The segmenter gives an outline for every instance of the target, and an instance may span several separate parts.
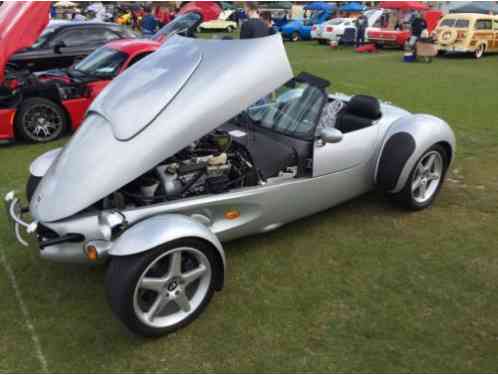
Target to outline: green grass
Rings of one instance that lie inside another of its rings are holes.
[[[155,340],[146,340],[129,335],[109,311],[103,290],[104,269],[52,264],[39,260],[35,246],[23,248],[14,241],[4,217],[0,216],[0,247],[14,271],[50,369],[54,372],[441,372],[496,372],[498,368],[498,173],[497,55],[487,56],[480,61],[465,57],[438,58],[431,64],[404,64],[399,51],[385,51],[369,55],[356,54],[350,49],[331,50],[315,43],[286,44],[295,73],[305,70],[331,80],[331,91],[371,94],[415,112],[431,113],[448,121],[456,132],[458,144],[457,159],[451,169],[449,178],[433,208],[418,213],[408,213],[394,208],[377,194],[369,194],[339,207],[291,224],[269,234],[239,240],[226,245],[228,264],[226,286],[196,322],[171,336]],[[39,372],[41,367],[4,268],[0,267],[0,372]],[[48,145],[14,145],[0,148],[0,194],[13,188],[23,191],[31,159],[66,140]]]

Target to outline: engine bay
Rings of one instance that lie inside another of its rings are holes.
[[[103,208],[117,208],[136,207],[208,194],[218,194],[226,192],[232,189],[257,185],[261,180],[249,154],[244,146],[233,139],[229,132],[224,130],[215,130],[177,153],[138,178],[126,185],[103,200]]]

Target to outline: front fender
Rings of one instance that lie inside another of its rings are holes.
[[[62,150],[62,148],[57,148],[44,153],[39,156],[31,163],[30,168],[30,174],[37,177],[43,177],[47,171],[56,159]]]
[[[414,166],[425,151],[434,145],[440,143],[449,149],[449,164],[453,160],[456,147],[456,143],[454,134],[452,130],[446,122],[432,115],[420,114],[415,114],[401,117],[392,124],[387,131],[384,137],[381,150],[377,161],[375,173],[375,180],[376,184],[381,185],[385,191],[392,193],[396,193],[402,190],[406,183]]]
[[[178,214],[165,214],[148,218],[139,222],[128,229],[114,242],[108,254],[112,256],[127,256],[142,253],[169,242],[183,238],[197,238],[205,241],[211,245],[216,251],[221,273],[219,278],[216,281],[215,288],[220,291],[223,286],[224,275],[226,266],[226,260],[223,248],[217,237],[204,225],[187,216]]]

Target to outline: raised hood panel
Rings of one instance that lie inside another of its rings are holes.
[[[56,221],[72,215],[84,209],[138,177],[162,161],[216,128],[292,78],[292,73],[280,35],[276,35],[263,38],[247,40],[201,40],[174,36],[157,52],[152,54],[121,75],[118,80],[107,88],[83,123],[46,174],[35,193],[30,206],[34,219],[44,222]],[[180,63],[184,64],[193,70],[192,74],[182,74],[172,77],[166,73],[158,75],[157,80],[141,84],[137,78],[140,71],[152,69],[164,72],[177,72],[173,67]],[[142,95],[145,87],[158,92],[161,88],[170,93],[171,87],[179,88],[175,95]],[[121,96],[122,91],[133,93],[135,87],[137,97],[123,95],[121,102],[115,102],[113,95]],[[187,53],[191,55],[198,64],[184,60]],[[115,110],[124,112],[116,116]],[[129,138],[139,128],[138,133]]]
[[[179,44],[175,44],[167,48],[162,48],[156,52],[154,58],[146,59],[140,64],[133,65],[126,73],[117,77],[103,90],[89,108],[90,112],[96,112],[108,120],[112,127],[115,137],[123,141],[129,140],[149,125],[174,98],[189,79],[201,62],[202,54],[199,49],[194,46],[190,48],[185,48]],[[168,61],[168,64],[158,64],[158,61]]]
[[[0,7],[0,83],[4,81],[5,67],[11,56],[19,50],[25,48],[29,47],[36,41],[43,30],[47,25],[49,21],[50,2],[46,1],[34,1],[30,2],[20,1],[6,1]]]

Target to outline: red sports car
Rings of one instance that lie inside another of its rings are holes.
[[[150,40],[142,39],[119,40],[108,43],[68,69],[62,70],[54,70],[38,73],[11,71],[7,65],[8,58],[16,51],[32,44],[48,22],[48,8],[46,2],[15,3],[3,3],[0,10],[0,47],[4,52],[0,57],[0,141],[9,141],[20,138],[30,142],[46,142],[56,139],[70,129],[75,129],[81,124],[87,109],[95,98],[113,78],[138,61],[159,48],[170,34],[187,32],[185,25],[194,22],[188,30],[195,29],[199,22],[216,18],[219,13],[213,12],[213,4],[206,9],[207,1],[203,7],[196,7],[188,4],[182,8],[181,14]],[[34,31],[20,37],[20,31],[29,23],[28,29]],[[19,14],[15,20],[4,16],[9,14]],[[7,48],[3,45],[10,43]]]

